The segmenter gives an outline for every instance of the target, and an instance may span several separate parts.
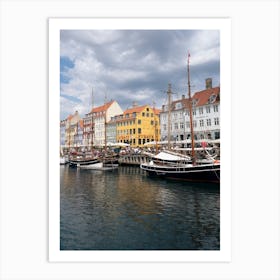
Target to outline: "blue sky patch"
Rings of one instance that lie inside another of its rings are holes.
[[[65,56],[61,56],[60,59],[60,82],[66,84],[68,84],[71,79],[66,75],[69,69],[74,68],[75,64],[69,57]]]
[[[82,102],[79,98],[69,95],[64,94],[60,94],[61,96],[67,99],[76,103],[78,103]]]

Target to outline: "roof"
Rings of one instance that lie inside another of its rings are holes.
[[[216,88],[211,88],[203,90],[204,91],[196,92],[192,98],[194,101],[195,99],[199,102],[196,103],[196,106],[201,106],[209,104],[209,99],[211,95],[215,95],[216,97],[216,98],[214,102],[211,103],[217,103],[219,100],[218,96],[219,98],[220,91],[220,87],[214,87]]]
[[[104,104],[104,105],[97,107],[93,108],[90,113],[96,113],[105,111],[116,101],[111,101],[109,102]]]
[[[156,115],[159,115],[161,111],[161,110],[156,108],[154,109],[153,110]]]
[[[142,112],[146,107],[149,107],[155,114],[159,114],[161,110],[159,109],[154,108],[156,109],[151,108],[149,105],[144,105],[142,106],[134,107],[130,108],[123,112],[123,115],[129,114]]]
[[[141,112],[148,106],[150,105],[142,105],[144,106],[133,107],[128,109],[123,112],[123,115],[128,114],[135,113],[133,112],[137,113]]]
[[[67,120],[71,120],[73,117],[73,115],[69,115],[67,118]]]
[[[211,88],[207,89],[197,92],[192,96],[192,101],[197,100],[197,103],[194,105],[197,107],[209,104],[214,104],[219,102],[220,88],[221,87],[214,87],[216,88]],[[177,102],[178,103],[182,103],[183,107],[187,107],[189,102],[189,98],[183,98],[179,100],[177,100],[172,102],[172,109],[173,111],[176,107]],[[212,95],[216,96],[212,99],[215,100],[211,103],[209,103],[209,99]]]

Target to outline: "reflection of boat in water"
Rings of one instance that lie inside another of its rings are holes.
[[[190,121],[191,149],[191,157],[184,160],[177,158],[170,159],[166,158],[163,161],[160,154],[150,159],[150,162],[140,164],[141,169],[145,171],[150,175],[159,176],[176,179],[180,179],[190,181],[205,182],[209,182],[220,183],[220,161],[213,158],[208,151],[207,157],[200,159],[197,156],[195,149],[193,126],[192,113],[192,108],[193,104],[190,91],[189,64],[189,59],[190,55],[188,55],[188,100]],[[169,85],[168,93],[171,97],[171,87]],[[171,106],[169,101],[168,108]],[[170,122],[168,124],[170,127]],[[170,101],[170,97],[168,100]],[[170,120],[170,116],[168,119]],[[169,110],[170,115],[170,108]]]
[[[98,162],[96,163],[84,165],[81,165],[80,167],[81,169],[96,170],[105,170],[103,171],[109,170],[113,170],[118,168],[118,164],[108,163]]]
[[[61,148],[60,155],[60,165],[64,165],[68,163],[69,162],[69,158],[67,154],[64,154],[63,150]]]
[[[64,165],[68,163],[69,161],[67,156],[60,156],[60,165]]]

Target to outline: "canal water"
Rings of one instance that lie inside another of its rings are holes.
[[[150,178],[138,167],[120,167],[116,170],[110,171],[84,170],[67,166],[60,166],[60,173],[61,190],[60,197],[60,250],[220,250],[220,185],[191,183],[157,178]]]

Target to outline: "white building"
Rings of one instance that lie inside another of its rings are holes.
[[[116,101],[111,101],[98,107],[93,108],[90,113],[86,114],[84,121],[84,145],[89,147],[98,146],[105,146],[105,139],[106,135],[105,130],[105,125],[110,121],[112,117],[123,113],[122,109]]]
[[[220,139],[220,87],[212,88],[212,83],[211,79],[206,79],[206,89],[195,93],[192,97],[192,106],[194,137],[196,139]],[[183,95],[182,99],[171,102],[170,115],[170,141],[183,140],[190,138],[190,126],[189,103],[189,99]],[[168,106],[163,106],[160,114],[161,136],[161,140],[168,140]]]

